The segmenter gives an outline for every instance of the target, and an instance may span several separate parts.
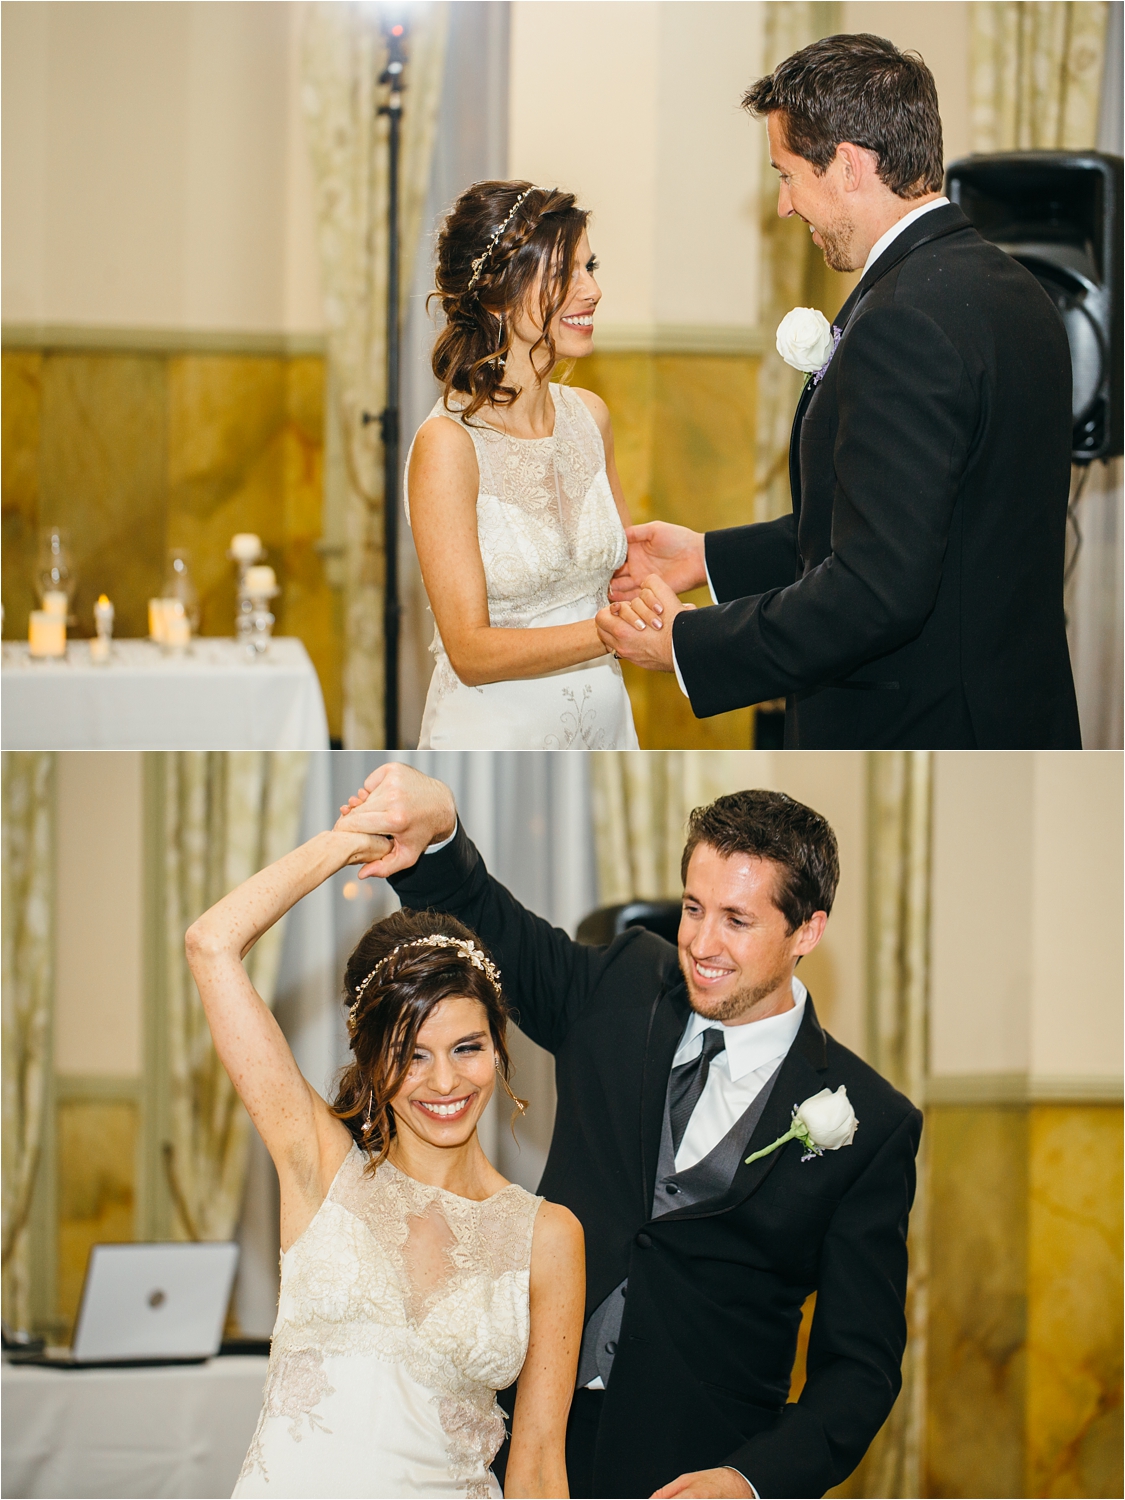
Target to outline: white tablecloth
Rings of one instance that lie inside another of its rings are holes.
[[[25,642],[4,642],[2,748],[33,750],[233,750],[328,749],[328,729],[319,680],[302,642],[298,638],[276,637],[264,657],[249,660],[233,639],[199,636],[185,655],[165,655],[157,644],[140,638],[114,641],[112,661],[102,666],[91,662],[87,641],[69,642],[65,659],[30,659]]]
[[[4,1497],[107,1497],[111,1499],[168,1497],[230,1497],[259,1415],[267,1363],[266,1357],[231,1356],[192,1366],[57,1371],[4,1364],[2,1376],[2,1493]]]

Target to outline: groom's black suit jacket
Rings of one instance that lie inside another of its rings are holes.
[[[905,1338],[906,1235],[922,1116],[904,1096],[821,1029],[811,1001],[745,1154],[771,1143],[789,1128],[793,1106],[824,1089],[845,1085],[860,1123],[853,1144],[805,1163],[796,1141],[736,1172],[730,1190],[718,1200],[652,1219],[653,1190],[668,1076],[690,1010],[674,947],[651,933],[632,928],[607,947],[585,947],[524,909],[486,870],[476,849],[460,829],[452,843],[391,879],[404,906],[453,913],[478,933],[498,962],[521,1029],[555,1056],[559,1109],[540,1193],[571,1208],[586,1230],[587,1316],[627,1277],[629,1294],[599,1429],[592,1494],[607,1497],[645,1497],[683,1472],[729,1464],[740,1470],[764,1497],[817,1497],[851,1473],[887,1416],[898,1391]],[[804,1388],[797,1403],[786,1404],[803,1302],[817,1291]]]
[[[898,236],[868,271],[835,320],[844,334],[820,384],[807,384],[797,411],[789,455],[793,513],[771,522],[708,533],[705,558],[719,607],[681,613],[673,624],[676,658],[695,713],[700,718],[788,693],[786,744],[794,748],[1077,748],[1081,743],[1063,614],[1063,565],[1071,438],[1071,362],[1064,326],[1047,296],[1027,270],[979,235],[955,205],[925,213]]]

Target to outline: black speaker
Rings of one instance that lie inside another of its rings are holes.
[[[576,931],[577,942],[597,946],[608,944],[631,926],[642,926],[676,945],[681,913],[681,903],[677,901],[633,901],[626,904],[599,908],[582,919]]]
[[[1123,453],[1122,318],[1122,158],[1098,152],[1027,152],[971,156],[948,166],[945,190],[983,237],[996,244],[1031,271],[1059,309],[1070,341],[1073,376],[1073,416],[1072,461],[1078,465]]]

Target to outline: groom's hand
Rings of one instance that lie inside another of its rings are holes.
[[[704,535],[685,527],[663,522],[652,522],[628,528],[626,534],[629,546],[627,560],[612,577],[608,596],[614,602],[631,601],[638,595],[652,573],[659,575],[674,593],[680,594],[707,584],[704,555]]]
[[[452,793],[444,784],[398,762],[380,766],[367,777],[363,786],[341,810],[341,816],[335,826],[336,831],[381,835],[393,841],[387,855],[362,866],[358,878],[373,876],[385,877],[414,865],[430,844],[449,838],[456,829],[457,813]]]
[[[678,613],[696,606],[681,603],[669,586],[656,574],[644,578],[641,592],[630,602],[613,603],[596,615],[595,622],[599,637],[608,651],[649,670],[672,671],[672,624]]]
[[[654,1492],[652,1500],[707,1500],[711,1496],[716,1500],[748,1500],[757,1494],[737,1470],[724,1467],[683,1474],[671,1483]]]

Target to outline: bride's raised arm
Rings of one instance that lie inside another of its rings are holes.
[[[408,478],[411,528],[427,593],[448,659],[460,681],[468,686],[539,676],[605,655],[592,618],[570,624],[520,629],[491,626],[485,573],[477,532],[478,467],[471,437],[459,425],[439,415],[422,424],[415,439]]]
[[[392,845],[384,836],[333,830],[318,835],[238,886],[191,925],[184,939],[188,962],[200,994],[218,1055],[274,1161],[281,1183],[281,1244],[286,1248],[303,1230],[319,1206],[351,1143],[350,1133],[301,1074],[279,1026],[250,981],[243,960],[260,937],[298,901],[343,867],[385,857]]]

